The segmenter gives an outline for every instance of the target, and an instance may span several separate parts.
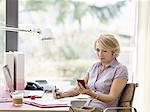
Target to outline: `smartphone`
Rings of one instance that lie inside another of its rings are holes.
[[[84,80],[78,79],[78,81],[77,79],[78,83],[82,84],[83,87],[86,88]]]

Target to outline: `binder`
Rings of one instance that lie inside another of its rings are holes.
[[[20,52],[14,52],[15,60],[15,72],[16,86],[16,90],[24,90],[24,85],[25,87],[24,82],[24,63],[25,57],[24,59],[24,54]]]

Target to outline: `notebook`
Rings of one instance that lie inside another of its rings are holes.
[[[22,92],[24,96],[24,98],[28,98],[32,96],[35,96],[36,98],[40,98],[44,95],[44,91],[38,90],[14,90],[14,86],[13,81],[11,76],[12,76],[10,73],[10,71],[8,65],[5,65],[3,68],[3,72],[5,77],[6,83],[10,92],[10,96],[13,92]]]

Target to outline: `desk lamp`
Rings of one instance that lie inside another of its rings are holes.
[[[51,29],[47,29],[49,28],[41,30],[40,28],[34,29],[23,29],[12,27],[10,27],[0,26],[0,30],[4,30],[9,31],[18,32],[22,31],[23,32],[28,32],[38,34],[41,40],[49,40],[54,39]]]
[[[12,77],[16,76],[15,77],[16,85],[15,89],[23,89],[24,87],[24,83],[23,85],[24,80],[25,79],[21,77],[24,77],[24,56],[23,54],[19,54],[18,52],[18,54],[14,52],[15,53],[9,53],[11,54],[7,53],[6,56],[6,64],[8,64],[9,65],[11,69],[9,70],[13,71],[11,73],[13,75]],[[0,26],[0,30],[8,31],[17,32],[26,32],[38,34],[38,37],[42,40],[49,40],[54,39],[52,33],[51,29],[44,29],[42,30],[38,28],[36,29],[23,29],[12,27],[10,27]],[[13,60],[11,61],[10,62],[10,57]],[[20,80],[23,82],[18,81]],[[15,75],[14,75],[14,74],[15,72]]]

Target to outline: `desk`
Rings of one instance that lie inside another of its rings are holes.
[[[5,103],[0,103],[0,112],[68,112],[69,108],[70,107],[66,107],[52,108],[41,108],[29,105],[25,104],[24,104],[20,107],[16,107],[12,106],[12,102],[9,102]]]
[[[41,108],[34,106],[26,104],[21,105],[23,106],[17,107],[13,106],[12,103],[13,102],[6,102],[4,103],[0,103],[0,112],[68,112],[69,108],[70,107],[64,107],[50,108]],[[51,94],[43,94],[45,95],[41,98],[43,99],[52,97]]]
[[[64,107],[50,108],[41,108],[34,106],[26,104],[24,104],[20,107],[16,107],[12,106],[12,102],[7,102],[3,103],[0,103],[0,112],[68,112],[69,111],[69,107]],[[81,99],[69,98],[67,99],[70,100],[71,103],[71,99],[72,99],[73,102],[76,101],[74,102],[78,101],[77,102],[81,101],[82,102],[81,103],[85,102],[85,98],[83,101],[83,99],[81,100]],[[45,95],[41,98],[48,99],[46,98],[51,98],[52,96],[52,94],[48,93],[50,94],[43,94]],[[64,100],[63,98],[62,100]]]

